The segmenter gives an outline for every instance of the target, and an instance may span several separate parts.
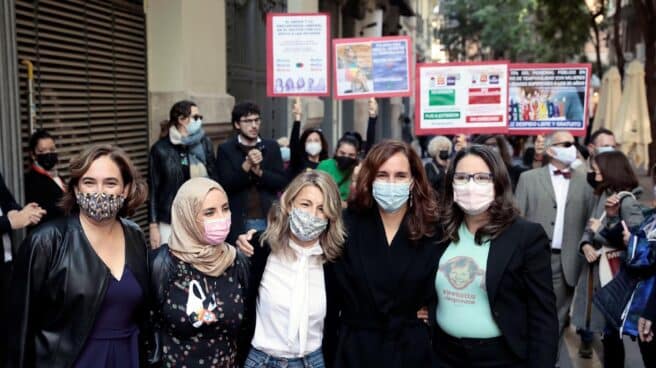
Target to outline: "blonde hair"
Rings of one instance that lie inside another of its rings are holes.
[[[284,136],[277,139],[277,142],[280,147],[289,147],[290,142],[288,137]]]
[[[450,152],[452,148],[452,143],[447,137],[443,136],[436,136],[430,140],[427,150],[431,158],[437,157],[440,150],[446,150]]]
[[[322,258],[329,262],[335,261],[341,254],[345,237],[345,233],[342,215],[341,199],[337,185],[329,175],[323,172],[314,170],[301,173],[291,182],[283,193],[279,201],[272,206],[268,214],[268,225],[266,230],[260,238],[262,244],[266,243],[270,246],[272,253],[280,253],[293,259],[294,255],[288,244],[290,238],[289,215],[292,209],[292,203],[303,188],[311,185],[317,187],[322,193],[324,198],[323,211],[328,221],[328,226],[319,238],[319,243],[324,253]]]

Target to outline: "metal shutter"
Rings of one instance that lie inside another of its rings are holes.
[[[142,6],[119,1],[40,0],[36,1],[16,0],[17,44],[19,63],[21,122],[25,156],[28,163],[27,144],[29,133],[27,68],[19,62],[26,59],[34,63],[34,100],[36,107],[35,127],[47,129],[55,135],[60,156],[59,170],[64,178],[68,177],[67,167],[71,158],[90,144],[109,143],[120,146],[127,152],[146,179],[148,159],[148,105],[145,15]],[[147,230],[147,209],[144,205],[133,218]]]

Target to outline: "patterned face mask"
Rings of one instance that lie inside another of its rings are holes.
[[[328,225],[328,220],[318,218],[302,210],[293,207],[290,218],[290,230],[298,239],[305,242],[315,240],[324,232]]]
[[[102,193],[87,193],[77,192],[76,197],[77,203],[82,211],[88,216],[98,222],[115,217],[123,206],[125,199],[125,197],[121,195],[117,195]]]

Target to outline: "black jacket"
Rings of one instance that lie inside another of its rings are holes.
[[[172,144],[168,136],[158,140],[151,148],[149,156],[149,223],[161,222],[170,223],[171,219],[170,209],[174,198],[180,186],[190,178],[189,165],[189,152],[186,146]],[[206,160],[205,165],[209,178],[217,181],[216,166],[214,161],[212,141],[206,136],[202,141]]]
[[[399,229],[389,246],[380,215],[377,209],[357,213],[347,210],[344,217],[348,235],[342,257],[335,262],[334,267],[338,288],[340,314],[338,339],[334,368],[368,367],[389,368],[422,367],[427,368],[439,366],[431,345],[429,326],[417,318],[417,311],[428,305],[435,288],[430,287],[434,283],[433,270],[438,258],[438,234],[434,237],[425,237],[415,242],[410,241],[405,222]]]
[[[0,235],[7,233],[12,231],[11,226],[7,214],[9,211],[16,210],[20,211],[21,207],[15,200],[13,196],[7,187],[1,174],[0,175],[0,207],[2,210],[3,214],[0,218]]]
[[[8,367],[18,368],[29,367],[70,368],[79,355],[94,325],[98,311],[102,305],[111,275],[109,270],[88,242],[77,214],[55,220],[35,229],[23,243],[14,262],[14,272],[11,288],[8,351]],[[141,286],[145,301],[140,308],[138,321],[147,322],[149,300],[147,250],[144,235],[136,224],[126,219],[120,219],[125,234],[126,263]],[[145,359],[145,345],[144,336],[148,336],[145,325],[140,325],[140,351]]]
[[[445,184],[446,168],[438,164],[434,160],[430,160],[432,161],[425,164],[425,171],[428,179],[435,192],[441,197],[445,190]]]
[[[218,177],[218,181],[227,193],[231,212],[231,230],[227,240],[232,244],[237,236],[246,232],[245,225],[247,206],[249,200],[248,195],[252,185],[256,186],[259,193],[261,210],[265,219],[273,202],[288,183],[283,166],[280,150],[277,142],[263,138],[257,147],[263,152],[263,160],[261,164],[263,175],[259,177],[251,172],[245,173],[242,168],[245,156],[239,145],[236,134],[218,147],[216,160]]]
[[[249,286],[246,301],[246,313],[245,317],[246,327],[246,331],[242,345],[246,354],[250,348],[256,325],[256,311],[257,299],[259,295],[259,289],[265,269],[271,250],[268,244],[261,245],[259,238],[261,233],[257,233],[250,242],[254,248],[254,253],[250,259],[251,265]],[[327,310],[326,317],[324,321],[324,333],[322,343],[322,350],[325,362],[327,367],[332,367],[333,363],[337,340],[337,327],[339,298],[339,294],[336,288],[337,286],[332,263],[325,262],[323,267],[327,306]]]
[[[551,258],[550,243],[544,231],[540,225],[519,218],[491,242],[485,278],[488,297],[493,317],[510,349],[531,368],[553,368],[556,362],[558,343],[558,323],[551,275],[550,256]],[[436,312],[437,302],[435,299],[430,308],[429,316],[432,325],[436,326]],[[440,258],[448,245],[446,241],[440,248]],[[435,338],[434,344],[440,344],[439,338]]]
[[[40,173],[34,170],[30,170],[24,175],[25,197],[25,203],[29,203],[34,202],[47,211],[46,215],[42,219],[40,223],[44,223],[63,216],[64,214],[62,210],[57,206],[63,195],[63,191],[56,183],[53,179],[46,175]]]
[[[153,297],[153,312],[150,320],[152,328],[152,347],[149,352],[148,360],[151,365],[155,365],[161,363],[163,353],[161,344],[162,340],[162,328],[159,324],[160,313],[163,308],[166,301],[167,290],[174,276],[176,275],[177,267],[169,249],[168,244],[164,244],[156,250],[151,251],[149,258],[149,263],[151,271],[150,278],[150,290]],[[237,271],[239,282],[248,293],[249,287],[249,276],[250,262],[246,256],[238,250],[237,255],[241,262],[237,263],[241,266]],[[238,359],[242,364],[245,359],[248,348],[240,342],[244,341],[245,332],[238,337]],[[242,331],[246,331],[244,326]]]

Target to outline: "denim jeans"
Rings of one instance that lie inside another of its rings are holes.
[[[263,219],[246,219],[245,222],[245,227],[246,231],[253,229],[257,230],[259,232],[266,230],[267,224],[267,223],[266,219],[262,218]]]
[[[301,358],[277,358],[252,347],[246,360],[244,368],[325,368],[324,360],[321,349],[315,351]]]

